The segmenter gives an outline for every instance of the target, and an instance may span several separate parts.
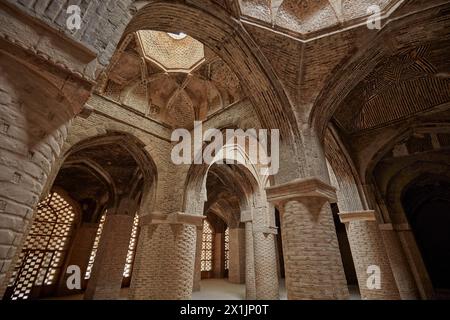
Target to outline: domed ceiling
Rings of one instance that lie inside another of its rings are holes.
[[[188,35],[181,34],[172,34],[155,31],[139,31],[128,36],[122,43],[120,48],[113,58],[111,66],[100,81],[97,92],[104,96],[155,120],[171,127],[192,129],[194,120],[204,120],[208,117],[232,104],[245,98],[241,86],[237,77],[223,61],[208,48]]]

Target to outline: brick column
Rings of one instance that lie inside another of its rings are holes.
[[[118,299],[120,296],[120,291],[123,278],[123,274],[134,218],[131,214],[124,215],[120,214],[107,214],[95,259],[93,268],[84,297],[86,299]]]
[[[286,283],[288,299],[347,299],[349,295],[344,272],[331,210],[329,203],[336,200],[335,189],[317,178],[298,179],[291,182],[266,189],[267,197],[270,202],[277,206],[281,216],[281,227],[283,243]]]
[[[93,244],[95,239],[98,227],[98,223],[83,223],[76,231],[74,239],[71,248],[72,248],[66,261],[64,270],[67,270],[67,267],[71,265],[75,265],[80,267],[82,278],[82,290],[85,287],[84,278],[92,249]],[[60,281],[58,294],[61,295],[68,294],[72,294],[76,293],[76,290],[68,290],[66,282],[69,275],[70,274],[64,273]]]
[[[246,290],[246,300],[256,300],[256,288],[254,256],[253,235],[253,227],[251,221],[247,221],[245,224],[245,254],[246,258],[245,265],[246,274],[245,278]]]
[[[433,286],[421,254],[416,242],[415,237],[411,229],[409,224],[404,223],[402,224],[397,224],[395,227],[397,234],[406,257],[408,261],[418,289],[421,298],[425,300],[432,299],[433,293]]]
[[[195,262],[194,270],[193,287],[193,291],[200,291],[201,287],[200,285],[201,277],[201,257],[202,245],[203,229],[203,225],[199,226],[197,226],[196,237],[196,241]]]
[[[394,300],[401,299],[398,291],[395,279],[393,275],[390,263],[378,225],[374,210],[366,210],[368,211],[346,212],[341,212],[339,215],[341,222],[346,224],[346,228],[349,242],[355,267],[362,299],[373,299]],[[368,279],[372,274],[368,266],[377,266],[380,270],[380,289],[376,288],[370,289],[367,284]]]
[[[229,228],[229,266],[228,279],[231,283],[235,283],[240,284],[245,283],[245,228]]]
[[[180,300],[191,299],[193,286],[197,227],[202,225],[204,217],[200,216],[181,213],[164,214],[154,213],[142,217],[140,223],[141,227],[136,254],[135,264],[130,287],[130,299],[171,300]]]
[[[416,300],[420,298],[420,296],[412,273],[399,239],[397,233],[392,224],[383,224],[379,226],[386,248],[387,253],[390,261],[392,271],[402,300]]]
[[[213,277],[216,278],[223,278],[224,274],[224,234],[222,233],[215,233],[214,237],[213,262]]]
[[[279,281],[277,269],[276,252],[274,235],[278,234],[274,229],[266,227],[258,227],[254,226],[253,229],[254,251],[256,294],[256,299],[261,300],[279,300]]]

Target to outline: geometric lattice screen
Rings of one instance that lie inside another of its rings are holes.
[[[123,275],[125,279],[131,276],[131,274],[135,253],[137,242],[137,236],[139,221],[139,217],[137,213],[134,218],[134,220],[131,235],[127,254],[125,268],[124,267],[124,271]]]
[[[201,260],[201,271],[210,271],[212,270],[213,262],[213,231],[208,221],[204,220],[203,226],[203,230]]]
[[[93,245],[89,259],[85,274],[85,280],[90,279],[91,274],[94,263],[102,232],[106,217],[106,213],[101,216],[101,217],[94,241]]]
[[[38,204],[36,216],[32,224],[31,229],[26,239],[18,260],[9,283],[9,287],[12,287],[11,300],[29,299],[33,287],[51,285],[55,284],[60,275],[64,260],[70,241],[71,232],[73,228],[75,216],[75,212],[68,202],[57,193],[53,192],[44,200]]]
[[[229,268],[229,228],[227,227],[225,231],[224,244],[225,262],[225,270],[228,270]]]

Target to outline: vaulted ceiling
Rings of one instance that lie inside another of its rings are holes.
[[[450,102],[450,61],[447,56],[450,51],[450,41],[444,41],[420,46],[400,52],[384,60],[352,90],[338,109],[334,116],[338,124],[346,133],[351,134],[388,125],[397,121],[406,119],[440,106],[445,109],[449,109],[445,105]]]

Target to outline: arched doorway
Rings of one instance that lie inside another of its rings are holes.
[[[54,298],[70,295],[82,299],[84,293],[88,297],[117,298],[121,293],[121,287],[129,287],[132,272],[138,232],[138,215],[141,199],[151,203],[152,193],[156,180],[156,167],[137,138],[122,132],[109,132],[82,141],[71,147],[61,158],[61,166],[55,175],[51,191],[39,204],[35,212],[35,218],[16,264],[5,299],[31,299]],[[75,276],[80,278],[79,285],[69,286],[68,281],[73,269],[68,267],[76,267]],[[108,270],[108,279],[104,280],[105,270]],[[106,290],[101,281],[107,282]]]

